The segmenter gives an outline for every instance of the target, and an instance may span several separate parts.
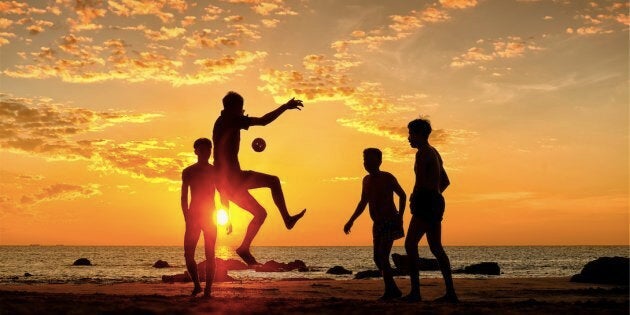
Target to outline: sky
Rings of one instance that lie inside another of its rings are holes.
[[[181,169],[197,161],[191,145],[199,137],[211,138],[212,126],[222,108],[221,99],[231,89],[244,96],[246,115],[261,116],[294,97],[304,101],[303,111],[287,111],[270,125],[241,131],[241,167],[279,176],[291,214],[306,208],[308,212],[293,230],[287,232],[266,188],[251,191],[270,213],[253,246],[341,246],[372,245],[371,223],[367,210],[356,222],[350,235],[343,234],[343,226],[359,202],[362,178],[367,174],[362,165],[362,149],[375,146],[383,151],[382,170],[393,173],[409,196],[414,185],[414,153],[407,141],[407,122],[419,117],[430,118],[434,130],[429,140],[441,153],[452,184],[444,193],[447,205],[443,223],[444,245],[629,245],[629,3],[622,1],[514,0],[354,1],[316,0],[232,0],[210,1],[155,0],[0,1],[0,245],[181,245],[185,225],[179,204]],[[234,231],[230,236],[220,227],[217,244],[237,247],[252,216],[233,205],[230,210]],[[268,148],[259,154],[251,149],[251,140],[264,137]],[[407,209],[404,219],[407,226],[411,215]]]

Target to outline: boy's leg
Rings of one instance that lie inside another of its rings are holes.
[[[442,274],[445,282],[446,290],[446,294],[441,300],[453,302],[457,302],[457,298],[454,287],[452,277],[452,273],[449,259],[447,255],[444,250],[441,239],[441,223],[438,223],[433,226],[427,231],[427,240],[431,251],[438,261],[440,268]]]
[[[277,176],[270,175],[253,171],[247,171],[243,173],[245,177],[244,184],[244,189],[253,189],[265,187],[270,188],[273,200],[279,211],[288,230],[292,229],[299,219],[305,214],[306,208],[296,215],[291,216],[288,211],[285,200],[280,181]]]
[[[194,284],[194,288],[192,292],[193,296],[201,292],[201,288],[198,274],[197,265],[195,261],[195,252],[197,243],[200,236],[201,229],[198,225],[193,222],[186,222],[186,229],[184,239],[184,252],[187,269],[192,280]]]
[[[204,245],[206,261],[205,269],[206,279],[206,285],[204,289],[204,297],[210,297],[213,282],[215,273],[215,249],[216,239],[217,233],[216,226],[212,224],[208,224],[208,225],[204,230]]]
[[[247,228],[246,234],[240,246],[236,251],[237,253],[247,264],[252,265],[257,264],[257,262],[250,252],[251,243],[261,227],[266,218],[267,214],[265,210],[246,189],[239,189],[231,193],[230,200],[241,208],[249,212],[254,216]]]
[[[418,265],[419,256],[418,247],[419,242],[426,231],[423,226],[424,224],[418,216],[412,215],[405,241],[405,248],[408,256],[411,288],[410,293],[404,298],[410,301],[421,301]]]
[[[382,274],[385,286],[385,292],[381,299],[388,299],[397,298],[401,296],[402,294],[398,288],[393,278],[393,274],[390,262],[389,261],[389,255],[391,251],[393,244],[393,240],[385,240],[382,239],[374,241],[374,249],[375,261],[378,267]]]

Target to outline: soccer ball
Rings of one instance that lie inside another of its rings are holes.
[[[260,138],[257,138],[253,140],[252,145],[253,150],[257,152],[262,152],[266,147],[266,143],[264,139]]]

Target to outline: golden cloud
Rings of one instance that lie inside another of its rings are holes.
[[[543,50],[543,48],[532,42],[528,42],[516,36],[510,36],[506,39],[499,39],[489,42],[482,40],[478,40],[477,43],[481,45],[491,46],[491,48],[477,47],[469,48],[467,52],[452,59],[450,66],[456,68],[472,65],[482,62],[486,62],[501,58],[506,59],[519,57],[523,56],[526,52]],[[491,52],[485,52],[489,50]]]

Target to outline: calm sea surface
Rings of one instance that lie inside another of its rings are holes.
[[[161,281],[161,275],[182,273],[185,269],[185,264],[182,247],[141,247],[41,246],[0,246],[0,283],[102,283],[125,282],[152,282]],[[491,247],[446,247],[454,269],[481,262],[490,261],[498,262],[502,271],[501,277],[546,277],[569,276],[579,272],[588,261],[604,256],[616,256],[629,257],[630,248],[626,246],[519,246]],[[316,271],[304,272],[260,273],[251,270],[243,271],[230,271],[230,275],[237,279],[325,278],[348,279],[353,275],[337,276],[325,274],[326,270],[335,265],[340,265],[354,272],[376,268],[372,260],[372,247],[257,247],[251,250],[260,262],[271,260],[287,262],[297,259],[303,260],[309,267],[315,267]],[[217,258],[237,258],[232,249],[225,247],[217,247]],[[94,266],[71,266],[75,260],[83,257],[88,258]],[[159,259],[165,260],[173,267],[164,269],[152,268],[153,263]],[[421,257],[433,258],[427,247],[420,247]],[[421,277],[435,277],[440,276],[439,272],[422,272]],[[199,248],[197,252],[198,262],[203,260],[203,249]],[[392,252],[404,254],[404,247],[395,247]],[[485,277],[469,275],[455,275],[455,277]],[[29,277],[23,276],[27,272],[33,275]]]

